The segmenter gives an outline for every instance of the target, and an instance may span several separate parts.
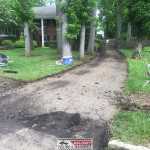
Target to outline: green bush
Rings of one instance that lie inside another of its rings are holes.
[[[23,39],[21,39],[15,42],[15,47],[18,48],[25,48],[25,43]],[[33,41],[33,47],[38,47],[38,45],[36,41]]]
[[[15,47],[18,48],[24,48],[25,47],[25,43],[24,40],[21,39],[21,40],[16,41],[15,43]]]
[[[19,39],[23,41],[24,41],[24,34],[22,32]]]
[[[57,45],[56,41],[48,41],[50,42],[46,42],[45,45],[45,46],[53,48],[56,48],[57,46]]]
[[[33,46],[34,48],[38,47],[38,46],[37,42],[33,40]]]
[[[3,40],[1,43],[2,46],[13,47],[14,47],[14,43],[10,40]]]
[[[97,50],[101,48],[102,46],[100,42],[96,42],[96,48]]]

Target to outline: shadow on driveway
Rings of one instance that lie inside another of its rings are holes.
[[[51,112],[53,113],[39,115],[30,117],[26,117],[18,120],[18,122],[22,124],[24,126],[30,129],[32,129],[39,132],[43,132],[50,135],[53,135],[58,138],[74,138],[72,137],[80,138],[78,137],[85,138],[93,138],[94,140],[94,150],[103,150],[107,145],[109,138],[109,130],[107,124],[103,124],[99,121],[93,121],[95,120],[81,118],[80,114],[72,114],[64,112]]]

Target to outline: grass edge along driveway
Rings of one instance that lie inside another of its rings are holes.
[[[150,145],[150,112],[148,111],[123,111],[121,112],[120,112],[115,116],[112,127],[113,139],[119,139],[124,142],[126,142],[132,144],[143,145],[148,146],[149,143]]]
[[[52,75],[63,71],[68,69],[72,68],[72,67],[82,63],[83,62],[78,59],[75,58],[79,58],[79,55],[77,51],[73,52],[73,55],[75,59],[75,61],[73,65],[56,65],[56,61],[59,59],[57,50],[52,48],[37,48],[32,51],[32,56],[30,57],[25,57],[24,54],[24,49],[5,50],[1,51],[0,52],[10,57],[10,61],[8,65],[9,66],[0,69],[0,75],[1,77],[5,77],[17,80],[26,81],[34,81],[40,79],[49,75]],[[8,70],[15,71],[18,73],[5,73],[4,70]],[[90,57],[88,56],[84,57],[88,59]]]
[[[112,129],[113,139],[119,139],[122,141],[127,143],[141,145],[150,146],[150,111],[144,111],[140,110],[136,111],[127,111],[121,110],[114,118],[112,125]],[[146,75],[147,70],[146,65],[150,63],[150,47],[148,47],[143,50],[141,59],[131,59],[133,51],[134,50],[126,49],[121,50],[121,53],[127,57],[128,69],[128,78],[125,84],[125,93],[128,94],[140,93],[142,94],[146,93],[146,94],[150,93],[150,85],[143,87],[145,81],[149,79]]]
[[[127,58],[128,68],[128,78],[125,85],[125,93],[129,93],[127,94],[134,93],[150,93],[150,84],[148,84],[145,86],[144,86],[146,81],[149,80],[150,80],[150,77],[147,76],[147,64],[150,64],[150,47],[146,47],[142,52],[142,58],[137,59],[133,59],[131,58],[132,56],[133,50],[129,49],[122,49],[121,52]]]

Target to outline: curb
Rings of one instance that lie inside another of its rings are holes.
[[[139,146],[125,143],[118,140],[113,140],[109,142],[108,147],[109,150],[150,150],[149,148],[143,146]]]

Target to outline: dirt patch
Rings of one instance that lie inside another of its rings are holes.
[[[150,110],[150,94],[145,94],[141,93],[139,94],[132,94],[130,97],[133,102],[140,108],[146,110]]]
[[[24,85],[26,84],[22,82],[9,79],[0,77],[0,94],[4,94],[5,92],[9,92],[15,89],[23,86]]]
[[[86,74],[90,72],[89,70],[81,70],[77,72],[74,73],[77,75],[82,75]]]
[[[139,110],[137,109],[142,110],[150,110],[150,94],[145,94],[141,93],[137,94],[133,94],[126,96],[128,95],[124,95],[124,93],[120,92],[116,92],[112,93],[114,94],[114,100],[112,102],[113,104],[118,106],[119,107],[123,110],[132,110],[130,111]]]
[[[56,81],[49,84],[49,86],[50,86],[52,90],[64,87],[68,85],[69,85],[70,82],[66,80],[58,80],[60,81]]]
[[[74,138],[86,138],[93,137],[94,139],[94,150],[104,149],[107,145],[110,136],[109,133],[109,129],[107,124],[102,124],[97,122],[93,120],[81,118],[80,114],[71,114],[63,112],[53,112],[55,113],[45,114],[37,116],[30,117],[24,118],[18,121],[22,124],[22,125],[37,131],[40,132],[49,133],[47,134],[53,135],[59,138],[65,138],[63,137]]]

